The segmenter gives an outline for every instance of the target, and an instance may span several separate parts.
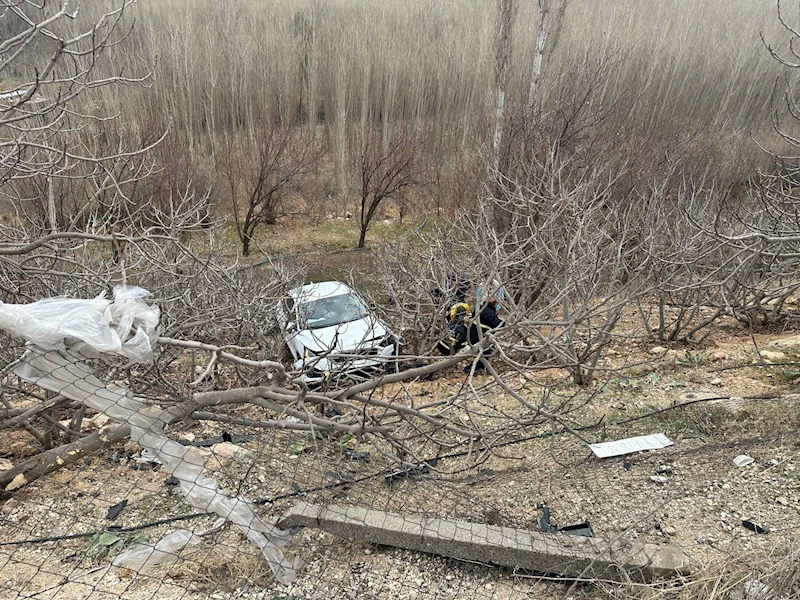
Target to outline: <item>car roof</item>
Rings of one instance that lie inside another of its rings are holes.
[[[313,283],[296,288],[289,291],[288,295],[296,300],[301,299],[304,301],[311,301],[334,296],[353,293],[353,290],[343,283],[336,281],[327,281],[325,282]]]

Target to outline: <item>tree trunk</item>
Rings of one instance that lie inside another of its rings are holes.
[[[252,234],[246,226],[242,233],[241,239],[242,243],[242,252],[243,256],[249,256],[250,252],[250,246],[252,239]]]
[[[361,249],[365,247],[365,239],[368,227],[368,223],[364,223],[362,222],[360,230],[360,234],[358,243],[357,248]]]
[[[513,0],[498,0],[499,15],[497,45],[496,82],[497,96],[494,135],[493,140],[493,165],[496,171],[500,162],[500,150],[503,136],[505,113],[505,102],[510,56],[511,34],[511,24],[513,8]]]
[[[549,8],[549,0],[540,0],[539,17],[537,39],[531,76],[528,98],[528,111],[530,115],[538,108],[539,102],[537,95],[541,75],[543,58],[547,34],[547,19]]]

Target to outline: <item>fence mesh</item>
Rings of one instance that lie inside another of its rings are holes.
[[[411,454],[398,462],[396,439],[313,426],[315,415],[345,424],[335,403],[312,408],[306,420],[253,403],[212,401],[220,380],[209,379],[196,392],[207,404],[147,387],[149,367],[76,351],[39,349],[7,339],[2,384],[0,547],[0,598],[553,598],[702,596],[699,587],[716,578],[732,597],[757,590],[787,599],[797,593],[794,538],[800,523],[800,404],[795,397],[777,393],[747,398],[689,391],[664,378],[615,379],[572,415],[569,428],[551,420],[521,426],[494,438],[487,426],[484,437],[465,441],[453,433],[425,442],[445,421],[410,423],[401,440]],[[524,376],[463,373],[459,365],[433,378],[417,378],[373,392],[376,399],[392,397],[452,422],[519,420],[507,390],[528,390]],[[666,432],[676,444],[660,450],[599,459],[586,443]],[[405,418],[371,405],[368,424],[397,423]],[[436,404],[466,385],[475,391],[466,402]],[[754,459],[742,468],[731,460],[742,453]]]

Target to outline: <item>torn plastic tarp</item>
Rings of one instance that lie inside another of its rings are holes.
[[[127,551],[115,557],[111,564],[113,567],[127,568],[140,573],[156,565],[173,563],[178,560],[180,552],[189,544],[197,544],[201,539],[189,530],[181,529],[165,536],[154,545],[146,544]]]
[[[87,354],[87,350],[119,354],[135,362],[149,361],[158,336],[159,308],[147,304],[143,299],[150,294],[147,290],[134,286],[116,286],[113,291],[114,301],[107,300],[104,293],[93,299],[48,298],[27,304],[8,304],[0,302],[0,328],[44,350],[61,350],[69,348]]]

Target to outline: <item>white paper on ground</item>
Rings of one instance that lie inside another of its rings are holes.
[[[641,451],[659,449],[675,444],[662,433],[645,435],[608,442],[590,444],[590,448],[597,457],[604,458],[623,455]]]

